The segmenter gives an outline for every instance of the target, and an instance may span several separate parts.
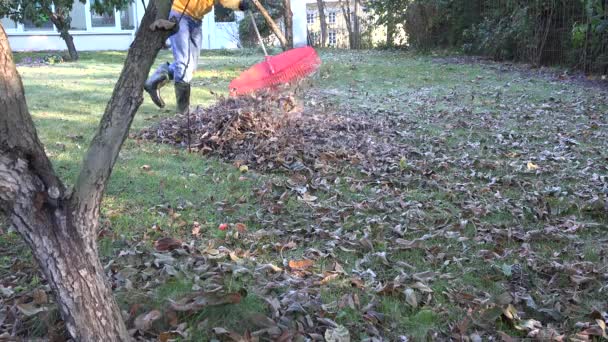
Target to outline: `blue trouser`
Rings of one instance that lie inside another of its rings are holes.
[[[197,67],[202,37],[202,20],[198,20],[184,14],[172,10],[169,17],[175,17],[179,22],[179,30],[169,37],[174,58],[174,62],[170,64],[169,68],[175,82],[190,83],[193,77],[194,72]]]

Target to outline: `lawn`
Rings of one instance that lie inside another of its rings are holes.
[[[514,338],[557,339],[564,335],[582,340],[600,338],[608,317],[608,91],[601,87],[559,77],[560,73],[444,56],[423,56],[397,52],[354,52],[329,50],[320,52],[324,63],[302,100],[305,105],[364,123],[362,127],[383,127],[369,134],[386,153],[372,151],[351,157],[359,161],[316,172],[245,170],[217,156],[204,156],[181,149],[130,138],[124,145],[104,199],[99,251],[131,329],[139,339],[234,340],[251,333],[263,340],[319,340],[346,341],[345,334],[353,340],[424,340]],[[80,62],[38,66],[20,65],[28,102],[40,136],[58,172],[69,184],[75,180],[79,165],[111,93],[126,54],[120,52],[81,53]],[[30,337],[62,334],[55,307],[39,296],[48,290],[18,236],[0,223],[0,279],[3,317],[13,317],[0,325],[0,332]],[[254,52],[204,52],[193,85],[193,103],[206,108],[221,100],[231,79],[263,56]],[[135,133],[173,115],[174,99],[171,86],[163,90],[169,109],[159,110],[146,98],[130,131]],[[172,242],[179,238],[181,247],[167,253],[157,241]],[[158,63],[170,58],[167,52],[161,52]],[[305,184],[308,196],[302,196],[301,183]],[[16,54],[17,61],[31,54]],[[228,230],[217,229],[226,222]],[[198,300],[209,305],[192,305]]]

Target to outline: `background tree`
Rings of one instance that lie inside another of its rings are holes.
[[[86,3],[86,0],[2,0],[0,3],[0,17],[6,16],[15,21],[22,23],[26,21],[30,21],[35,25],[39,26],[49,21],[56,27],[60,34],[61,38],[65,41],[68,51],[71,60],[78,60],[78,52],[74,43],[73,37],[69,31],[71,27],[71,19],[70,15],[75,1]],[[133,0],[95,0],[90,4],[93,11],[100,14],[107,13],[113,14],[115,9],[124,9]]]
[[[253,29],[251,19],[250,21],[248,13],[245,18],[239,22],[239,32],[242,44],[247,47],[253,47],[259,44],[258,39]],[[284,14],[284,0],[258,0],[258,2],[267,12],[270,17],[275,21],[276,21],[282,18]],[[252,11],[261,35],[265,40],[269,40],[270,36],[276,33],[271,26],[262,13],[253,6]]]
[[[291,10],[291,0],[284,0],[283,8],[284,12],[284,21],[285,35],[287,46],[290,49],[294,47],[293,34],[293,13]]]
[[[353,0],[353,3],[349,0],[339,0],[339,4],[341,8],[346,24],[349,40],[349,47],[352,49],[359,49],[360,47],[361,36],[359,16],[358,13],[360,2],[359,0]]]
[[[318,8],[320,22],[321,34],[321,47],[325,47],[326,46],[327,38],[327,22],[325,14],[325,7],[324,0],[317,0],[317,4]]]
[[[83,162],[80,174],[73,189],[68,189],[56,174],[37,135],[35,127],[27,106],[21,79],[16,69],[6,33],[0,24],[0,126],[0,208],[8,217],[11,225],[24,239],[53,291],[68,332],[75,341],[130,341],[120,310],[114,298],[98,256],[97,240],[99,224],[100,206],[106,185],[137,110],[143,101],[143,86],[155,58],[169,34],[171,24],[163,29],[158,27],[156,19],[167,18],[173,0],[157,0],[150,3],[127,55],[123,69],[108,103],[96,134],[92,140]]]
[[[387,44],[389,47],[394,45],[395,34],[397,25],[405,23],[406,13],[408,7],[412,0],[368,0],[366,3],[366,10],[374,15],[376,25],[385,25],[387,29]]]

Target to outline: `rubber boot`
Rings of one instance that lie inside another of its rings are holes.
[[[162,64],[161,64],[151,77],[145,82],[144,87],[145,91],[150,95],[151,99],[159,108],[165,108],[165,103],[160,94],[160,89],[170,81],[172,77],[169,68],[169,63],[167,62]]]
[[[189,110],[190,101],[191,85],[188,83],[181,82],[177,82],[173,85],[175,86],[175,91],[177,107],[177,114],[186,114]]]

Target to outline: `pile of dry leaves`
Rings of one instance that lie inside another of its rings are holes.
[[[208,108],[199,107],[188,116],[182,115],[167,119],[153,127],[145,129],[138,134],[138,138],[190,148],[201,153],[219,156],[226,160],[262,171],[277,170],[304,171],[326,170],[341,161],[351,165],[367,162],[374,164],[388,150],[392,158],[397,156],[400,146],[384,139],[379,139],[377,133],[387,131],[387,122],[375,122],[363,116],[339,115],[316,106],[303,106],[303,102],[288,94],[265,93],[254,96],[235,98],[221,98],[217,104]]]

